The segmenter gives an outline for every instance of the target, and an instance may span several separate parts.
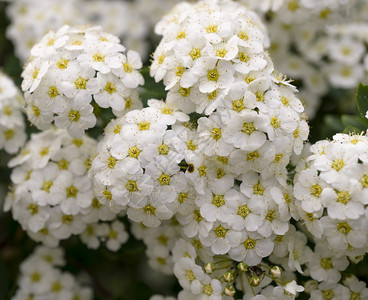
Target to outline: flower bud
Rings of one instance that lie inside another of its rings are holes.
[[[233,297],[236,293],[236,291],[233,285],[227,285],[224,290],[224,293],[228,296]]]
[[[273,266],[270,270],[270,272],[272,276],[272,277],[277,278],[279,278],[280,277],[282,273],[282,269],[278,266]]]
[[[230,283],[230,282],[234,281],[234,276],[232,272],[227,272],[223,274],[223,279],[224,277],[225,281]]]
[[[304,287],[305,289],[305,293],[310,294],[313,290],[317,290],[318,288],[318,281],[314,280],[307,280],[309,281],[305,282]]]
[[[237,267],[239,271],[244,272],[248,271],[248,265],[246,263],[242,262],[238,264]]]
[[[251,278],[250,283],[251,286],[255,287],[259,285],[261,280],[260,280],[259,276],[255,275],[254,274]]]
[[[205,272],[208,274],[212,274],[215,269],[215,267],[214,263],[207,263],[204,268]]]

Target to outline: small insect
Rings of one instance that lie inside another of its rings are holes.
[[[193,164],[189,164],[188,167],[187,171],[190,173],[193,173],[195,169]]]

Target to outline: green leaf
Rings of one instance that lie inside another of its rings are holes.
[[[332,115],[326,115],[324,118],[324,122],[328,129],[333,131],[334,133],[339,132],[343,130],[345,126],[344,125],[338,116]]]
[[[358,108],[361,115],[364,119],[368,109],[368,85],[364,85],[360,83],[357,90],[356,99]]]
[[[343,123],[346,127],[351,126],[356,128],[360,130],[358,131],[366,131],[368,127],[368,120],[359,116],[347,115],[342,115],[341,119]]]

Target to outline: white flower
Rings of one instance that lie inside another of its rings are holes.
[[[284,290],[289,293],[295,295],[298,293],[296,292],[303,292],[304,290],[304,288],[302,286],[298,285],[297,284],[295,280],[292,281],[288,283],[284,286]]]
[[[150,227],[157,227],[161,224],[161,220],[171,219],[173,213],[166,207],[163,203],[155,201],[155,195],[150,194],[150,198],[144,200],[145,204],[141,208],[137,208],[129,207],[127,213],[128,217],[132,220],[136,222],[142,222],[145,226]]]
[[[247,265],[251,266],[256,265],[260,263],[263,257],[267,257],[272,253],[274,244],[271,239],[264,237],[256,233],[248,233],[242,232],[242,238],[239,246],[233,248],[228,252],[231,258],[237,261],[244,261]]]
[[[209,118],[203,117],[198,120],[199,144],[199,150],[203,151],[206,155],[210,156],[216,154],[223,156],[229,155],[234,146],[226,142],[226,135],[223,131],[224,124],[221,121],[218,115],[212,114]]]
[[[349,221],[341,220],[333,220],[326,216],[321,218],[324,229],[323,235],[326,236],[329,243],[332,247],[338,250],[345,250],[350,246],[355,248],[359,248],[363,247],[366,242],[367,238],[365,234],[363,234],[359,220],[347,220]]]
[[[339,271],[343,271],[349,266],[349,262],[345,256],[338,257],[334,254],[333,254],[325,243],[318,243],[315,248],[314,256],[310,260],[308,264],[310,272],[312,278],[319,281],[329,281],[338,282],[342,276]]]
[[[208,235],[209,236],[204,237],[200,235],[200,239],[202,243],[206,246],[211,248],[214,254],[224,254],[228,253],[230,249],[236,247],[240,244],[242,236],[241,232],[238,232],[230,228],[224,223],[219,222],[215,222],[211,230]]]
[[[96,80],[98,84],[99,88],[98,92],[94,94],[94,98],[97,104],[101,107],[106,108],[110,107],[116,110],[120,111],[125,108],[125,95],[126,89],[122,82],[117,77],[112,74],[104,74],[98,73]]]
[[[138,53],[130,50],[127,52],[127,56],[121,54],[115,55],[117,56],[111,58],[111,69],[112,73],[118,76],[121,80],[124,85],[129,88],[135,88],[139,85],[143,85],[144,81],[143,76],[139,73],[138,69],[142,69],[142,62],[140,57]]]
[[[125,243],[128,239],[129,235],[128,234],[125,230],[125,227],[123,223],[118,221],[114,221],[110,226],[103,224],[101,229],[101,235],[107,238],[106,245],[106,247],[110,250],[115,252],[120,249],[121,245]]]
[[[66,128],[71,136],[76,137],[81,137],[85,130],[95,126],[96,122],[96,118],[93,112],[93,108],[88,102],[84,102],[81,98],[74,102],[66,104],[63,110],[59,112],[57,117],[55,117],[55,123],[57,127],[62,128]]]
[[[190,291],[195,294],[199,293],[202,287],[201,282],[204,280],[205,276],[203,269],[190,259],[187,257],[183,257],[175,263],[174,268],[174,274],[178,279],[181,286],[185,289]]]

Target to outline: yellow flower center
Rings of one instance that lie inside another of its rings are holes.
[[[195,210],[193,211],[194,217],[194,218],[198,224],[200,222],[204,219],[203,218],[201,215],[199,210]]]
[[[328,270],[326,269],[331,269],[333,266],[331,258],[322,258],[320,262],[320,264],[322,268]]]
[[[79,79],[76,79],[74,83],[76,88],[79,89],[86,89],[87,80],[81,77],[77,78]]]
[[[53,186],[53,182],[51,181],[46,181],[43,183],[42,190],[43,190],[48,193],[49,193],[52,186]]]
[[[275,210],[271,209],[272,210],[269,210],[266,216],[266,219],[271,222],[276,218],[276,215]]]
[[[289,106],[289,102],[290,102],[288,98],[285,97],[281,97],[281,102],[282,102],[284,106]]]
[[[14,130],[10,129],[8,129],[3,132],[6,140],[9,140],[13,138],[15,133]]]
[[[215,68],[216,69],[208,70],[207,75],[208,80],[213,81],[217,81],[219,77],[219,73],[217,69]]]
[[[192,140],[188,140],[190,141],[187,141],[187,149],[192,151],[196,150],[196,145]]]
[[[11,115],[13,111],[12,107],[8,106],[4,106],[3,111],[5,115],[9,116]],[[0,91],[1,93],[1,89]]]
[[[348,234],[351,230],[351,228],[348,223],[344,222],[340,223],[338,223],[337,226],[337,230],[342,233],[344,234]]]
[[[210,25],[206,27],[206,29],[207,33],[216,33],[217,31],[217,26],[215,25]]]
[[[191,281],[195,280],[195,277],[192,271],[190,270],[186,270],[185,272],[185,276],[187,280],[191,282]]]
[[[274,159],[274,163],[278,163],[282,160],[283,156],[283,155],[281,152],[280,154],[276,154]]]
[[[139,155],[141,151],[137,146],[135,146],[131,148],[128,151],[128,155],[129,157],[138,158]]]
[[[177,35],[177,39],[179,39],[177,40],[184,39],[186,36],[185,32],[181,31],[183,32],[179,32]]]
[[[97,62],[104,62],[105,58],[106,57],[101,54],[101,53],[97,53],[93,56],[93,60]]]
[[[245,218],[249,215],[250,211],[247,205],[245,204],[243,205],[238,207],[238,211],[237,214],[244,218]]]
[[[73,139],[73,144],[77,146],[77,147],[81,147],[83,144],[83,140],[78,138],[74,138],[76,139]]]
[[[348,192],[346,191],[340,191],[338,192],[337,193],[337,201],[343,204],[347,204],[351,199],[351,198]]]
[[[133,180],[128,180],[125,186],[128,191],[130,192],[134,192],[138,191],[138,189],[137,182]]]
[[[234,111],[238,112],[242,111],[245,107],[243,101],[243,99],[238,99],[240,100],[236,100],[232,102],[232,107]]]
[[[366,173],[364,173],[364,174],[360,181],[362,185],[363,188],[368,188],[368,174]]]
[[[158,180],[162,186],[165,185],[170,185],[170,181],[171,177],[169,175],[162,173],[162,174],[158,179]]]
[[[289,10],[293,12],[297,10],[299,8],[299,4],[297,0],[293,0],[293,1],[288,2],[287,6]]]
[[[211,132],[211,136],[213,139],[218,140],[221,138],[222,134],[221,128],[213,128]]]
[[[189,88],[185,88],[181,87],[179,90],[179,93],[184,97],[186,97],[190,95],[191,89]]]
[[[224,205],[225,204],[225,200],[223,195],[213,195],[213,197],[212,204],[216,206],[216,207],[220,207]]]
[[[147,205],[143,207],[143,212],[147,215],[153,215],[155,212],[156,208],[151,205]]]
[[[69,62],[70,61],[62,58],[57,62],[57,64],[58,68],[63,69],[67,68]]]
[[[247,41],[249,38],[248,34],[245,32],[243,31],[239,33],[238,36],[239,38],[245,41]]]
[[[72,186],[71,186],[66,189],[66,193],[67,197],[72,198],[76,197],[78,192],[78,189],[76,187]]]
[[[243,52],[239,53],[239,60],[243,62],[248,62],[250,58],[249,55]]]
[[[146,122],[147,121],[143,121],[139,123],[138,126],[138,127],[140,131],[149,130],[150,126],[150,123]]]
[[[258,152],[256,151],[252,152],[247,154],[247,159],[248,161],[252,161],[256,160],[259,156]]]
[[[125,63],[123,66],[124,71],[127,73],[131,73],[133,70],[132,66],[128,63]]]
[[[321,194],[322,193],[322,189],[319,184],[314,184],[310,189],[310,194],[318,198]]]
[[[27,208],[30,214],[33,215],[37,214],[39,210],[38,211],[38,206],[35,204],[29,204],[29,206]]]
[[[344,159],[337,159],[333,161],[331,167],[337,171],[339,171],[343,168],[345,164],[343,160]]]
[[[216,55],[219,57],[224,58],[228,52],[226,49],[222,48],[223,49],[219,49],[216,51]]]
[[[111,82],[107,82],[105,87],[105,91],[109,93],[110,94],[112,94],[116,92],[116,86],[115,84]]]
[[[253,193],[258,195],[262,195],[264,194],[264,190],[265,190],[263,186],[259,183],[258,183],[254,185],[253,188]]]
[[[252,239],[248,238],[243,244],[246,249],[251,249],[255,248],[256,244],[256,241]]]
[[[158,151],[160,155],[167,155],[169,152],[169,148],[170,150],[169,146],[166,145],[166,144],[162,144],[158,146]]]
[[[177,65],[176,71],[176,75],[179,77],[181,77],[185,71],[185,68],[183,66],[179,65],[178,67]]]
[[[199,58],[200,56],[201,58],[201,50],[197,48],[195,48],[191,50],[189,54],[193,60],[195,60]]]
[[[201,177],[205,176],[207,173],[207,168],[205,166],[201,166],[198,168],[198,172],[200,176]]]
[[[217,96],[217,90],[214,91],[208,94],[208,99],[211,100],[215,99]]]
[[[228,229],[224,228],[224,227],[220,225],[215,229],[214,230],[214,231],[217,237],[218,237],[222,238],[226,236]]]
[[[74,219],[72,215],[63,215],[62,220],[63,223],[69,225],[73,222],[73,218]]]
[[[113,156],[109,156],[111,157],[107,159],[107,166],[111,169],[113,169],[115,166],[117,161],[116,158],[113,157]]]
[[[68,161],[66,159],[62,159],[58,162],[58,166],[61,170],[65,170],[68,169],[68,165],[69,165]]]
[[[40,111],[39,108],[33,105],[32,108],[32,110],[35,116],[38,117],[40,115]]]
[[[57,88],[54,86],[50,86],[48,92],[48,94],[50,98],[54,98],[58,96],[59,94]]]
[[[241,132],[242,130],[242,132],[248,134],[246,135],[250,135],[256,130],[254,125],[253,122],[249,122],[249,123],[244,122],[243,125]]]
[[[280,119],[276,118],[278,117],[273,117],[272,116],[271,121],[270,123],[272,127],[276,129],[276,128],[280,127],[281,122]]]
[[[69,113],[69,119],[74,122],[76,122],[80,119],[80,115],[79,111],[71,110]]]
[[[179,203],[183,203],[187,201],[188,199],[188,193],[181,192],[178,196],[178,201]]]
[[[324,300],[332,300],[334,297],[334,291],[332,290],[326,290],[322,291],[322,296]]]
[[[49,152],[49,148],[47,147],[45,147],[41,149],[40,152],[40,156],[44,156],[48,154]]]

